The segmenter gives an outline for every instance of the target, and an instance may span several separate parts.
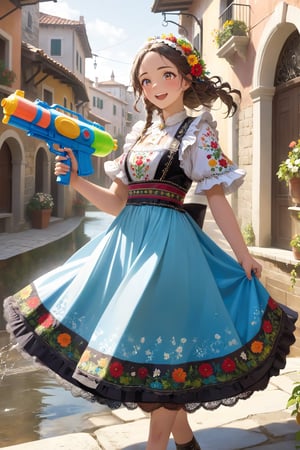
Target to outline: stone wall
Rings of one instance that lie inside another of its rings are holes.
[[[238,159],[237,163],[240,168],[246,171],[247,174],[245,180],[238,193],[238,211],[239,221],[242,229],[248,225],[253,225],[252,222],[252,163],[253,141],[252,131],[253,125],[253,110],[251,106],[239,112],[239,144]]]
[[[255,259],[261,262],[263,266],[262,279],[260,279],[274,300],[285,305],[298,312],[300,317],[300,280],[297,275],[295,287],[292,287],[291,276],[291,272],[294,267],[292,264],[280,263],[280,262],[265,258],[259,258],[256,254]],[[296,326],[296,330],[295,334],[296,338],[296,342],[293,346],[291,352],[291,356],[298,357],[300,356],[300,319],[297,320]],[[298,270],[298,276],[300,272],[300,267]]]

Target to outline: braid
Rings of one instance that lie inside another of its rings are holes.
[[[153,113],[156,111],[161,117],[163,121],[162,112],[162,111],[152,104],[148,99],[144,99],[144,104],[146,111],[146,118],[145,125],[142,131],[142,137],[149,127],[151,126],[153,118]],[[141,98],[141,97],[140,93],[134,104],[134,109],[138,112],[137,104]]]
[[[155,110],[155,108],[153,104],[146,99],[144,101],[146,112],[147,113],[146,120],[144,128],[142,132],[142,136],[146,131],[150,126],[151,126],[153,117],[153,113]]]

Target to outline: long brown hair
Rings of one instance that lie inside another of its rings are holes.
[[[132,85],[136,99],[134,107],[138,112],[137,104],[142,97],[145,106],[147,115],[144,131],[151,125],[154,111],[157,111],[159,115],[162,115],[162,111],[147,99],[143,97],[143,90],[139,78],[140,67],[146,54],[150,52],[155,52],[163,56],[175,65],[184,79],[191,81],[191,85],[184,93],[183,100],[184,106],[195,110],[201,106],[211,107],[218,98],[227,106],[227,116],[233,115],[237,109],[237,104],[232,94],[237,95],[240,99],[241,95],[238,89],[232,89],[229,83],[223,82],[219,76],[210,77],[203,75],[200,80],[191,75],[191,68],[188,63],[186,57],[174,48],[162,42],[148,42],[137,54],[132,67],[131,76]]]

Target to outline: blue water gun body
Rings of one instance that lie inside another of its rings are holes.
[[[111,137],[111,135],[105,131],[103,127],[95,122],[88,121],[82,115],[56,104],[50,106],[45,102],[38,99],[32,102],[24,98],[24,92],[17,89],[17,91],[1,101],[4,117],[2,122],[23,130],[27,132],[27,135],[46,141],[51,152],[57,155],[63,155],[67,156],[67,153],[59,151],[54,147],[57,145],[62,148],[71,148],[78,162],[78,174],[82,176],[92,175],[93,169],[91,159],[91,155],[103,157],[108,155],[112,151],[117,149],[117,141]],[[57,182],[66,185],[70,183],[70,171],[68,174],[57,176]],[[70,159],[66,159],[65,164],[71,165]]]

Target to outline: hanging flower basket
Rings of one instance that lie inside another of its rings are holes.
[[[238,20],[230,19],[232,20],[227,20],[223,25],[221,29],[214,32],[214,39],[218,48],[222,47],[232,36],[247,36],[248,34],[248,28],[245,22]]]

